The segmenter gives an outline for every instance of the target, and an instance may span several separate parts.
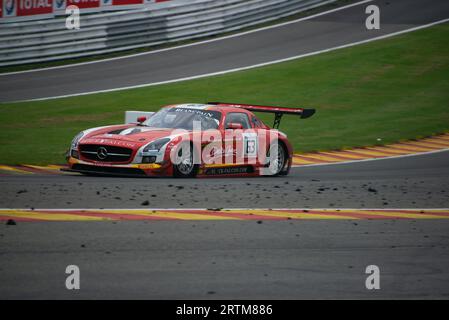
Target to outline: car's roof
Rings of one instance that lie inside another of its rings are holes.
[[[207,104],[203,104],[188,103],[184,104],[180,104],[168,105],[163,108],[182,108],[191,109],[206,110],[210,110],[224,112],[222,111],[231,112],[237,112],[250,113],[250,112],[244,109],[230,106],[222,106]]]

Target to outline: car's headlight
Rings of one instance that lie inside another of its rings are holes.
[[[71,147],[72,149],[76,149],[78,145],[78,143],[83,136],[84,134],[84,132],[81,132],[77,134],[73,139],[71,143]]]
[[[148,144],[143,150],[143,152],[153,151],[157,151],[159,152],[162,147],[170,141],[170,138],[163,138],[154,141]]]

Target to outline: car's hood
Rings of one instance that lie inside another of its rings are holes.
[[[132,148],[139,147],[157,139],[170,136],[171,136],[174,129],[156,128],[134,125],[123,125],[119,126],[114,126],[99,128],[98,130],[94,130],[81,139],[80,144],[93,144],[118,145]]]

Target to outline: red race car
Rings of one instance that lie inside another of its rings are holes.
[[[212,102],[205,104],[183,104],[166,106],[156,113],[140,112],[127,112],[127,124],[93,128],[80,132],[73,140],[67,155],[69,168],[64,170],[93,175],[160,176],[191,177],[200,176],[285,175],[289,172],[292,161],[292,147],[285,134],[278,130],[282,115],[287,114],[299,115],[302,119],[314,115],[315,109],[292,108]],[[275,115],[273,128],[268,127],[251,112],[270,112]]]

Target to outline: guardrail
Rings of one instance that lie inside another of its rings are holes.
[[[68,30],[65,26],[65,17],[48,20],[13,23],[4,24],[0,25],[0,66],[8,66],[21,64],[43,62],[111,53],[144,47],[149,47],[177,41],[199,38],[237,30],[253,25],[277,19],[337,0],[196,0],[190,1],[174,0],[167,6],[151,10],[145,9],[85,15],[81,17],[81,28],[77,30]]]

